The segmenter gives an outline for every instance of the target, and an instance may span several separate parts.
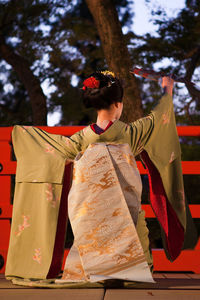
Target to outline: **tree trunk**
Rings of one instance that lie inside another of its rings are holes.
[[[7,45],[3,37],[4,36],[0,36],[0,55],[7,63],[11,65],[17,74],[19,78],[24,85],[27,91],[30,98],[32,110],[33,118],[33,125],[47,125],[47,115],[46,98],[44,94],[40,85],[40,81],[38,79],[33,73],[30,68],[30,66],[27,60],[19,55],[20,54],[15,53],[11,47]]]
[[[195,70],[199,63],[200,59],[200,45],[196,50],[192,56],[188,64],[187,62],[186,68],[186,72],[185,79],[187,80],[186,82],[186,86],[191,96],[196,102],[197,107],[200,107],[200,90],[193,85],[194,84],[188,83],[191,81],[192,77],[193,74]]]
[[[86,0],[87,5],[95,21],[100,38],[106,60],[110,70],[114,72],[117,76],[123,79],[125,83],[124,90],[124,110],[122,118],[124,120],[127,122],[133,121],[139,118],[143,115],[141,98],[140,93],[135,77],[132,76],[129,71],[132,69],[132,64],[124,38],[119,20],[115,6],[111,0]]]

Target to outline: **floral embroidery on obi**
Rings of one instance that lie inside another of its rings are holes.
[[[26,228],[30,227],[30,224],[28,222],[29,217],[24,215],[22,215],[23,221],[23,223],[19,225],[18,224],[18,229],[15,233],[16,236],[20,236],[21,234],[25,229]]]
[[[41,249],[39,248],[37,248],[33,251],[35,251],[33,256],[33,260],[39,263],[40,265],[41,263],[42,257],[41,253]]]

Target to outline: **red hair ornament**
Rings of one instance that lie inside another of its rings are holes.
[[[98,89],[100,84],[100,81],[98,80],[94,77],[90,77],[86,79],[83,83],[83,88],[81,89],[86,90],[86,88],[96,89],[94,88]]]

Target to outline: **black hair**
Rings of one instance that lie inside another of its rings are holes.
[[[104,72],[96,72],[92,74],[87,78],[93,77],[97,80],[99,81],[99,86],[98,88],[94,88],[84,87],[83,92],[83,102],[86,108],[95,108],[96,110],[107,109],[109,108],[111,104],[118,102],[122,102],[123,94],[123,89],[121,80],[114,76],[114,74],[108,72],[102,73]]]

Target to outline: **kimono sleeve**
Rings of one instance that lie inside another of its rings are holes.
[[[142,152],[144,147],[147,143],[150,137],[154,127],[154,118],[152,113],[145,117],[140,119],[130,124],[130,143],[132,151],[135,156],[141,153]]]
[[[12,139],[15,153],[17,160],[16,181],[19,182],[33,182],[33,181],[61,183],[62,182],[65,165],[67,161],[71,161],[75,158],[79,151],[80,147],[78,141],[72,141],[71,139],[61,135],[51,134],[38,128],[34,127],[19,126],[15,126],[12,133]]]
[[[74,141],[70,138],[60,135],[55,134],[51,134],[43,130],[36,127],[29,126],[25,126],[15,125],[12,134],[12,140],[17,144],[17,148],[15,151],[17,155],[19,151],[24,153],[27,149],[23,148],[28,147],[31,153],[32,146],[33,147],[35,143],[35,147],[42,148],[44,149],[46,153],[50,153],[56,151],[57,151],[67,159],[73,160],[80,150],[80,147],[78,139],[74,138]]]
[[[167,257],[171,260],[176,259],[180,253],[184,242],[184,236],[186,225],[185,200],[181,164],[181,153],[179,140],[177,132],[172,99],[171,95],[165,94],[160,100],[158,104],[149,116],[132,123],[132,148],[135,155],[140,154],[142,159],[146,166],[149,179],[150,193],[150,199],[151,205],[163,232],[163,243]]]
[[[181,150],[180,146],[179,139],[176,128],[176,123],[173,104],[172,97],[166,93],[160,100],[158,104],[152,112],[154,123],[154,127],[150,137],[148,141],[144,146],[144,150],[149,153],[148,154],[151,158],[157,168],[164,167],[171,163],[177,158],[181,158]]]
[[[149,115],[134,122],[130,124],[130,131],[131,144],[132,150],[134,155],[138,155],[144,150],[148,152],[151,157],[155,157],[158,162],[164,165],[168,164],[170,159],[169,154],[173,155],[173,159],[174,159],[181,154],[180,146],[179,145],[177,132],[174,129],[176,125],[173,107],[172,97],[166,93],[160,100],[156,107],[153,109]],[[165,153],[163,156],[163,149],[165,149]],[[176,147],[173,146],[176,144]]]
[[[59,274],[63,256],[65,235],[67,220],[67,197],[70,186],[70,175],[66,171],[66,162],[74,159],[79,149],[78,139],[76,143],[63,136],[52,134],[35,127],[15,126],[12,133],[12,140],[17,161],[16,178],[13,206],[12,224],[6,268],[6,274],[7,278],[19,277],[24,278],[35,278],[39,279],[54,278]]]

